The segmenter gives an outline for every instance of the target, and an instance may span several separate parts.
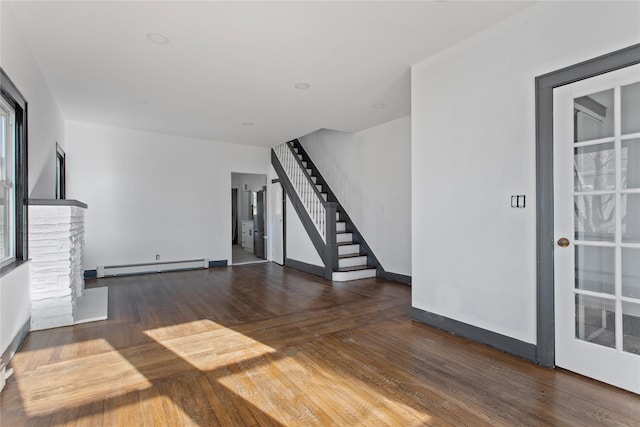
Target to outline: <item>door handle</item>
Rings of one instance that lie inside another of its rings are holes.
[[[563,247],[567,247],[571,244],[570,243],[568,239],[563,237],[563,238],[558,239],[557,243],[558,245],[559,246],[565,248]]]

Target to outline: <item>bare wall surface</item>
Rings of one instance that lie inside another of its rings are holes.
[[[29,263],[25,263],[0,278],[0,356],[5,352],[20,330],[23,325],[27,322],[30,316],[30,302],[29,279],[30,268]]]
[[[413,307],[437,314],[530,343],[536,343],[535,117],[534,80],[537,76],[640,42],[640,2],[543,2],[454,47],[412,67],[412,211]],[[510,209],[511,194],[526,194],[528,206],[524,209]]]
[[[29,197],[33,199],[55,199],[55,175],[56,141],[64,148],[65,144],[64,125],[63,117],[42,73],[11,13],[11,9],[2,2],[0,3],[1,23],[0,37],[1,41],[0,56],[0,64],[10,78],[28,102],[28,126],[29,162],[28,167]]]
[[[194,259],[231,260],[231,172],[265,174],[269,172],[269,150],[265,148],[238,145],[118,128],[67,122],[68,197],[84,201],[89,207],[86,213],[86,244],[85,269],[94,269],[100,265],[116,265],[154,262],[158,254],[162,262]]]
[[[386,271],[409,276],[412,274],[411,261],[411,118],[405,117],[354,133],[349,133],[322,129],[299,139],[308,154],[372,249]]]

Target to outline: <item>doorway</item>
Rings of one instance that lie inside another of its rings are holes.
[[[284,265],[286,256],[286,194],[279,180],[273,180],[271,186],[271,210],[273,213],[272,217],[271,236],[271,257],[272,261],[280,265]]]
[[[266,230],[266,214],[265,203],[267,199],[266,183],[267,175],[240,173],[231,173],[232,189],[231,199],[232,209],[232,227],[231,240],[232,246],[231,265],[247,264],[267,261],[265,249],[268,236]]]
[[[232,230],[232,244],[237,246],[238,242],[238,188],[232,188],[232,199],[231,203],[232,211],[232,224],[231,222]]]
[[[557,248],[555,252],[555,286],[556,365],[640,394],[640,64],[577,82],[554,90],[554,188],[555,224]]]
[[[634,92],[640,89],[640,70],[630,66],[640,63],[640,44],[536,78],[537,161],[538,295],[538,333],[537,358],[542,365],[562,367],[640,394],[640,347],[636,348],[640,333],[640,280],[640,238],[636,239],[634,229],[640,225],[640,189],[633,184],[637,168],[629,156],[638,156],[635,146],[640,144],[640,128],[634,131],[634,117],[640,119],[640,97]]]

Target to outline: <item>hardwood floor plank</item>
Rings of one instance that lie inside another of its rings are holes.
[[[218,382],[218,378],[214,376],[210,379],[208,374],[203,374],[197,379],[215,416],[219,425],[224,426],[237,426],[254,425],[256,422],[250,412],[246,407],[245,401],[229,391]],[[249,423],[245,422],[248,418]]]
[[[159,392],[167,398],[163,400],[167,424],[171,426],[200,426],[205,427],[209,426],[214,427],[219,425],[218,421],[208,402],[206,396],[199,383],[200,374],[194,374],[182,376],[178,378],[172,378],[169,380],[158,381],[158,386]]]
[[[624,425],[638,425],[640,418],[640,401],[637,406],[623,404],[631,393],[574,375],[560,369],[553,370],[540,367],[523,360],[458,337],[417,324],[405,325],[395,319],[365,326],[373,333],[367,334],[365,340],[383,340],[382,347],[394,349],[387,360],[402,360],[398,366],[421,370],[423,377],[430,376],[442,367],[448,374],[439,387],[454,383],[459,378],[466,378],[473,388],[468,392],[475,396],[487,395],[479,407],[498,409],[490,400],[498,397],[502,401],[510,403],[506,413],[517,407],[513,415],[522,418],[523,413],[527,415],[528,424],[563,424],[562,420],[575,416],[583,422],[588,420],[589,424],[610,425],[609,420],[598,415],[601,411],[608,413],[606,408],[613,407],[620,408],[614,423],[622,421]],[[413,342],[404,337],[403,329],[417,328],[426,329],[438,339]],[[592,396],[604,387],[610,389],[608,393],[603,393],[603,398],[594,402]],[[427,352],[430,356],[428,361],[412,358],[412,354],[422,354]],[[466,358],[451,360],[451,354],[463,351]],[[577,387],[593,387],[592,392],[576,392]],[[557,384],[577,379],[569,388]],[[370,349],[372,344],[362,343],[363,348]],[[482,409],[475,409],[480,414]],[[411,341],[411,347],[406,346]]]
[[[31,333],[11,363],[16,372],[0,395],[0,426],[79,426],[298,426],[387,425],[391,426],[462,425],[475,426],[538,425],[597,425],[640,426],[640,397],[559,369],[550,370],[410,320],[411,290],[407,286],[376,279],[334,283],[269,263],[228,268],[90,280],[88,286],[109,285],[109,320]]]

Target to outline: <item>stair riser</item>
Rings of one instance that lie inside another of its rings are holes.
[[[338,233],[336,237],[336,241],[337,243],[352,242],[353,240],[353,234],[351,233]]]
[[[338,232],[342,232],[346,231],[346,222],[337,222],[336,225],[336,231]]]
[[[358,244],[352,244],[354,245],[349,245],[339,246],[338,249],[338,254],[341,255],[345,255],[358,254],[360,249],[360,245]]]
[[[368,278],[376,278],[376,269],[368,269],[366,270],[362,270],[350,272],[332,272],[332,280],[341,282],[344,281],[356,280]]]
[[[367,257],[365,256],[361,256],[357,257],[353,257],[349,258],[339,259],[338,264],[338,268],[354,267],[359,266],[363,266],[367,265]]]

